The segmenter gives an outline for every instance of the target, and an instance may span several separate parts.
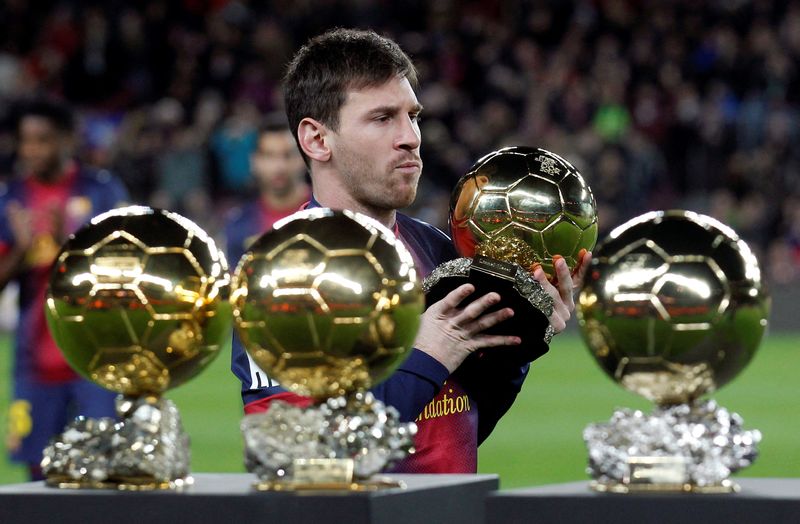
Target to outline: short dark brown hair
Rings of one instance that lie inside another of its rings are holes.
[[[324,33],[313,38],[297,52],[289,64],[284,80],[285,107],[290,128],[296,140],[299,122],[309,116],[334,130],[338,130],[340,109],[345,102],[347,91],[351,89],[359,89],[381,85],[395,77],[405,77],[413,87],[417,87],[417,71],[407,54],[395,42],[372,31],[339,28]]]

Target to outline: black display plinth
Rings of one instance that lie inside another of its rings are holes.
[[[191,522],[195,524],[216,523],[280,522],[321,524],[342,522],[353,523],[389,523],[438,522],[485,523],[485,495],[498,488],[498,477],[494,475],[388,475],[393,479],[404,481],[407,487],[370,492],[256,492],[252,488],[255,477],[249,474],[193,474],[195,484],[182,492],[123,492],[107,490],[68,490],[45,487],[42,482],[0,486],[0,523],[49,524],[107,524],[147,524]]]
[[[653,493],[619,494],[597,493],[590,490],[586,481],[491,493],[487,499],[487,522],[517,523],[556,522],[560,524],[582,523],[636,523],[727,524],[743,522],[786,523],[800,523],[800,478],[785,479],[752,478],[748,479],[734,479],[741,487],[741,492],[729,494]]]

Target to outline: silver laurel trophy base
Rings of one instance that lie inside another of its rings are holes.
[[[119,396],[115,403],[120,422],[110,418],[98,419],[79,417],[69,424],[61,434],[53,438],[43,452],[42,468],[48,486],[78,489],[111,489],[135,491],[170,489],[180,489],[193,483],[189,473],[190,454],[188,437],[183,428],[178,410],[172,401],[155,397],[127,397]]]
[[[533,347],[543,333],[545,344],[549,344],[556,332],[548,320],[553,313],[554,303],[552,298],[532,275],[517,264],[494,259],[486,256],[477,255],[473,258],[458,258],[439,265],[424,279],[423,288],[428,306],[440,300],[459,285],[469,282],[475,287],[474,297],[480,296],[491,290],[501,295],[501,303],[495,308],[510,307],[515,310],[516,315],[485,331],[490,334],[511,334],[523,338],[521,347]],[[539,357],[542,353],[538,352],[530,356],[529,362]]]
[[[248,471],[254,473],[260,480],[253,486],[258,490],[373,490],[391,487],[402,487],[401,483],[389,479],[373,477],[413,452],[413,438],[417,430],[415,423],[400,423],[397,410],[375,399],[371,393],[358,392],[347,397],[330,398],[320,404],[305,408],[297,407],[282,401],[274,401],[267,412],[245,416],[241,424],[245,444],[245,464]]]
[[[752,464],[758,454],[757,447],[762,435],[758,430],[743,430],[741,417],[719,406],[712,399],[707,401],[656,408],[649,416],[638,410],[623,409],[615,411],[608,423],[590,424],[584,431],[583,438],[589,450],[589,464],[586,472],[593,478],[591,486],[595,491],[623,493],[645,491],[673,491],[707,493],[725,493],[738,491],[738,486],[728,478],[733,473]]]

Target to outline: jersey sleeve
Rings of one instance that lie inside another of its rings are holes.
[[[377,399],[396,408],[399,413],[401,422],[409,422],[415,420],[425,407],[438,393],[449,374],[447,368],[432,357],[415,348],[405,362],[386,380],[371,390]]]

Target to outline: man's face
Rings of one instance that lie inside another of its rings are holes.
[[[23,117],[19,124],[19,158],[25,171],[29,172],[38,178],[51,179],[57,176],[62,168],[62,162],[68,157],[70,141],[67,133],[59,130],[48,118],[31,115]]]
[[[298,150],[291,133],[287,131],[270,131],[260,134],[257,146],[251,157],[252,170],[260,189],[276,194],[288,194],[297,184],[302,183],[305,167],[302,157]]]
[[[339,130],[330,134],[331,160],[342,178],[344,188],[354,200],[367,208],[382,210],[393,210],[408,206],[413,202],[422,167],[420,156],[421,137],[418,120],[421,107],[407,79],[395,78],[379,86],[349,91],[344,104],[340,109]]]

